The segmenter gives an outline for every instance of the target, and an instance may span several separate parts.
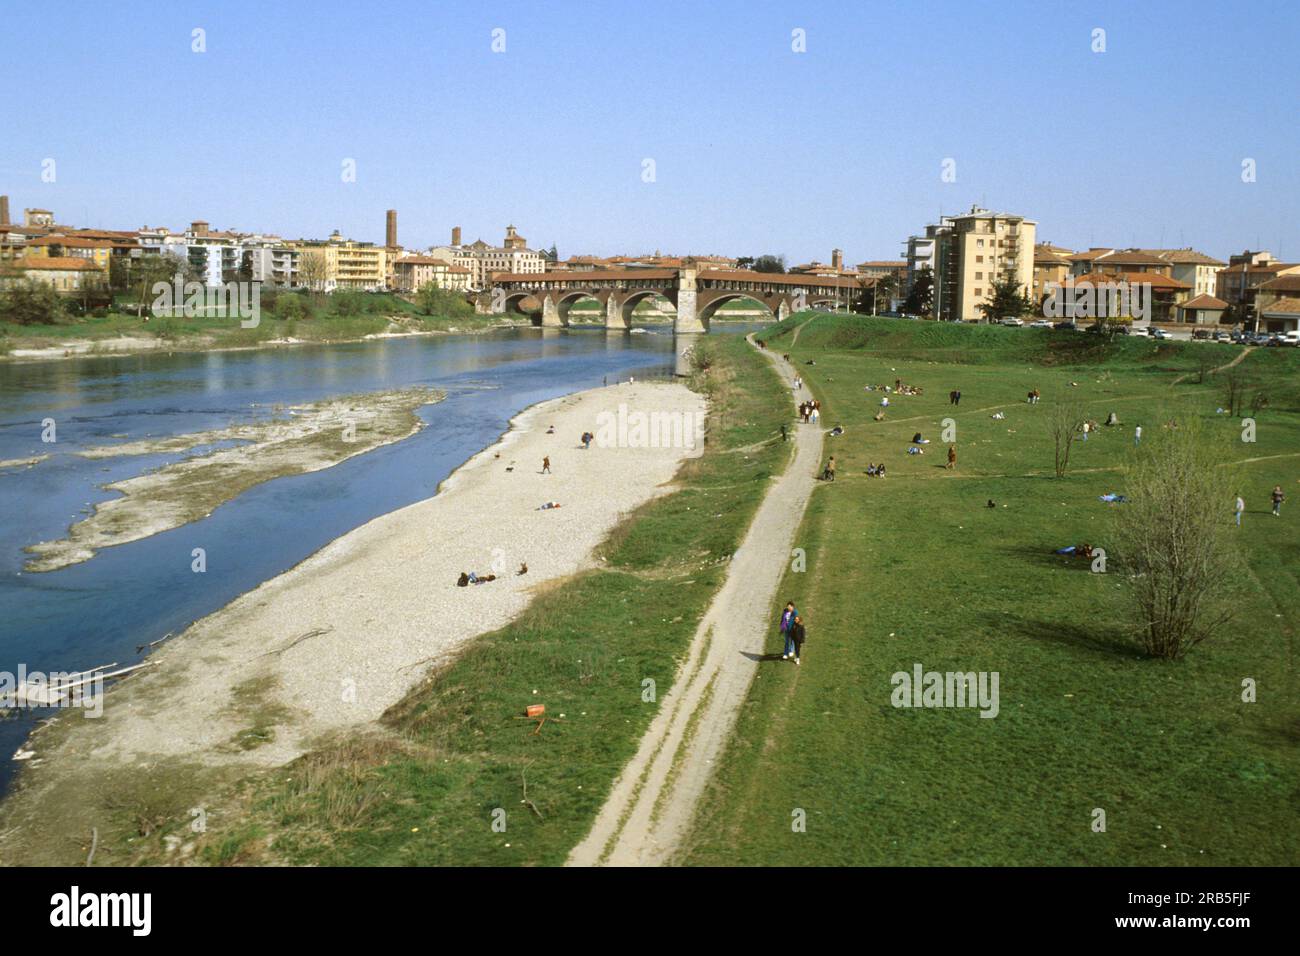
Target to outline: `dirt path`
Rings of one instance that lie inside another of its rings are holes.
[[[789,468],[770,488],[729,568],[725,582],[700,623],[677,680],[662,699],[661,708],[633,757],[615,784],[590,833],[570,854],[568,865],[658,865],[668,862],[691,822],[696,804],[732,729],[774,623],[768,618],[821,463],[823,435],[820,425],[795,424],[792,433],[796,454]],[[796,367],[770,352],[763,351],[799,402],[812,396],[806,388],[792,391]]]
[[[1255,348],[1255,346],[1245,346],[1233,360],[1221,366],[1207,370],[1206,374],[1215,374],[1231,368],[1242,362]],[[1188,372],[1177,377],[1169,384],[1176,385],[1196,373]]]

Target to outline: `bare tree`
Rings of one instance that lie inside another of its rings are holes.
[[[316,250],[307,250],[301,254],[298,271],[299,277],[303,284],[311,291],[318,292],[324,289],[329,277],[328,259],[324,253]]]
[[[1126,474],[1127,504],[1114,510],[1116,555],[1131,578],[1125,591],[1135,607],[1136,628],[1148,655],[1163,659],[1178,659],[1191,647],[1222,629],[1232,616],[1235,582],[1240,579],[1242,566],[1230,521],[1235,476],[1220,465],[1194,422],[1183,428],[1164,431],[1143,446]]]
[[[1055,460],[1054,458],[1055,475],[1058,479],[1064,477],[1067,469],[1072,445],[1080,433],[1082,425],[1087,418],[1086,411],[1082,403],[1075,399],[1069,398],[1055,402],[1052,406],[1047,419],[1047,426],[1054,443]]]
[[[1251,381],[1239,368],[1235,367],[1226,370],[1223,376],[1224,398],[1225,406],[1230,416],[1236,416],[1243,410],[1246,399],[1246,394],[1251,386]]]

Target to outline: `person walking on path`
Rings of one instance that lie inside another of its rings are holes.
[[[790,634],[797,612],[794,602],[788,600],[781,616],[779,626],[780,632],[784,639],[784,645],[782,659],[787,660],[794,654],[794,645]]]
[[[784,442],[788,441],[787,434],[787,429],[784,423],[780,427],[780,432],[782,441]]]
[[[790,631],[789,638],[793,648],[793,659],[797,666],[801,663],[801,658],[802,648],[806,639],[806,630],[800,615],[794,614],[793,621]]]
[[[1235,503],[1235,514],[1236,524],[1239,528],[1241,526],[1242,516],[1245,509],[1245,504],[1243,499],[1239,494]]]
[[[1272,511],[1272,515],[1276,517],[1280,517],[1280,507],[1285,499],[1285,496],[1280,485],[1276,485],[1271,493]]]
[[[947,469],[954,469],[957,459],[957,455],[955,449],[955,445],[950,445],[947,454]]]
[[[549,474],[551,473],[549,456],[544,456],[542,470],[541,474]]]
[[[1134,442],[1135,446],[1140,445],[1142,433],[1142,429],[1140,425],[1135,427],[1134,438]]]

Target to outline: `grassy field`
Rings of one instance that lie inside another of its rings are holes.
[[[787,574],[782,590],[807,615],[808,641],[802,666],[765,662],[681,860],[697,865],[1007,865],[1295,865],[1300,859],[1295,821],[1300,795],[1300,701],[1295,671],[1300,610],[1300,352],[1256,349],[1238,366],[1269,395],[1253,445],[1241,442],[1241,423],[1220,414],[1223,372],[1198,383],[1203,357],[1220,366],[1241,354],[1231,345],[1118,340],[1109,348],[1089,334],[823,316],[791,335],[810,316],[802,314],[765,333],[772,349],[790,353],[823,405],[822,427],[843,424],[845,436],[826,439],[840,477],[817,488],[796,544],[808,550],[807,572]],[[1092,574],[1087,562],[1055,556],[1053,549],[1085,541],[1103,547],[1124,506],[1103,504],[1097,496],[1125,490],[1123,470],[1134,450],[1133,425],[1158,440],[1164,422],[1195,419],[1223,457],[1225,522],[1238,486],[1248,505],[1238,538],[1248,567],[1237,621],[1175,664],[1147,659],[1131,634],[1122,573]],[[891,707],[891,675],[920,663],[925,670],[999,672],[1000,714],[983,720],[973,709],[908,709]],[[1054,479],[1052,444],[1045,425],[1053,400],[1067,396],[1084,401],[1100,422],[1113,410],[1122,422],[1075,446],[1066,478]],[[886,421],[873,422],[881,393],[862,386],[898,380],[925,388],[921,396],[892,398]],[[946,471],[940,421],[956,420],[957,469]],[[1278,483],[1291,497],[1280,519],[1269,516],[1268,493]],[[922,457],[905,454],[916,431],[933,440]],[[1242,703],[1244,678],[1258,682],[1258,703]],[[866,478],[866,465],[884,461],[888,478]],[[1106,811],[1106,832],[1092,831],[1096,808]],[[806,814],[806,832],[793,832],[798,809]],[[1044,397],[1033,407],[1024,398],[1033,387]],[[951,389],[962,390],[960,407],[948,405]],[[780,654],[775,627],[768,650]]]
[[[539,596],[516,623],[474,641],[455,662],[417,687],[386,716],[380,728],[321,748],[281,770],[236,785],[192,768],[160,767],[165,778],[115,782],[112,795],[78,794],[76,800],[104,800],[95,813],[103,862],[163,863],[167,838],[191,839],[188,810],[200,790],[208,810],[208,833],[193,846],[193,859],[212,864],[282,862],[301,864],[558,864],[584,835],[658,707],[642,699],[644,679],[654,679],[662,696],[772,476],[786,467],[789,447],[774,436],[784,416],[785,392],[766,362],[737,336],[717,342],[719,364],[697,385],[712,395],[705,454],[682,467],[679,490],[630,515],[603,547],[603,568],[583,573]],[[538,735],[522,716],[525,705],[540,701],[553,717]],[[505,810],[505,832],[493,831],[494,810]],[[146,837],[137,821],[151,821]]]

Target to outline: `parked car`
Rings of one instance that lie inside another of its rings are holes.
[[[1038,319],[1030,323],[1030,328],[1053,328],[1052,323],[1046,317],[1041,319]]]
[[[1064,320],[1054,324],[1052,327],[1057,330],[1077,330],[1077,324],[1072,320]]]
[[[1282,334],[1281,338],[1281,342],[1285,345],[1289,346],[1300,347],[1300,330],[1291,330]]]
[[[1207,340],[1211,338],[1211,334],[1210,330],[1204,329],[1195,329],[1192,335],[1193,340]]]
[[[1160,339],[1172,339],[1172,335],[1166,329],[1155,327],[1151,330],[1150,334],[1153,338]]]
[[[1216,341],[1227,341],[1230,337],[1228,332],[1219,330],[1213,333],[1213,339]]]
[[[1024,322],[1020,319],[1016,317],[1003,317],[1000,321],[1000,325],[1019,327],[1024,325]]]

